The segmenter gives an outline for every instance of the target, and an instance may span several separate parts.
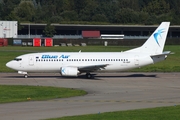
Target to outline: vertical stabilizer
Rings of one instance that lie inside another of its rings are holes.
[[[137,48],[127,51],[128,52],[138,52],[147,53],[153,55],[159,54],[163,52],[164,47],[167,36],[170,23],[171,22],[162,22],[159,26],[148,39],[141,47]]]

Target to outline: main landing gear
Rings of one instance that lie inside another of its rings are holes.
[[[86,78],[91,79],[93,78],[93,75],[89,73],[86,73]]]

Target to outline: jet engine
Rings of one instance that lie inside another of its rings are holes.
[[[78,69],[76,68],[78,67],[61,67],[60,70],[60,74],[63,76],[77,76],[79,73]]]

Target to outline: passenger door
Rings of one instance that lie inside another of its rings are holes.
[[[35,56],[31,55],[29,57],[29,65],[32,66],[34,65],[34,57]]]

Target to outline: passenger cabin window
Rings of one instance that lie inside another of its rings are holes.
[[[17,61],[21,61],[23,59],[21,58],[16,58],[13,60]]]

